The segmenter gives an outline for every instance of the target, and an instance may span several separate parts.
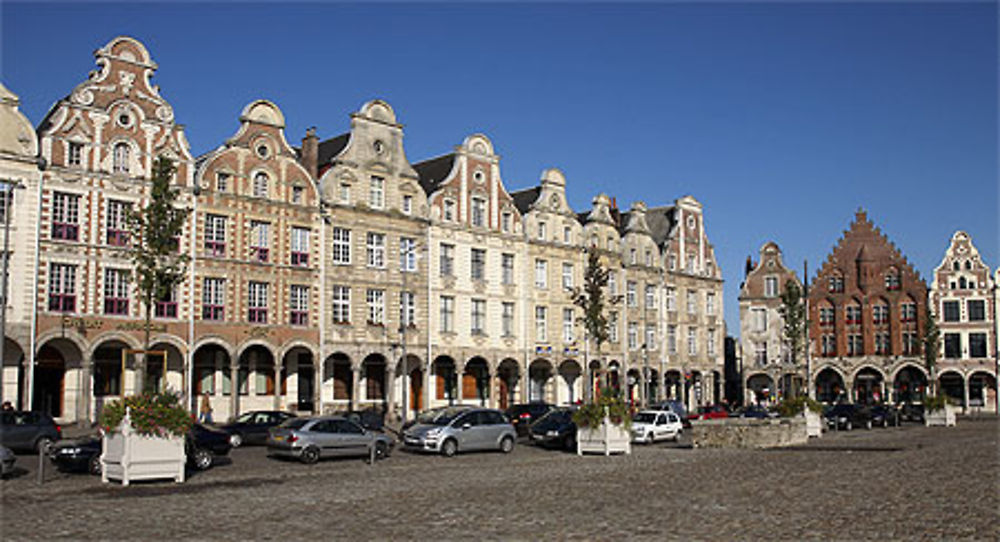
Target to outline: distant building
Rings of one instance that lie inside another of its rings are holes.
[[[996,291],[990,268],[983,262],[969,235],[962,231],[956,231],[941,263],[935,270],[930,295],[930,309],[935,318],[941,333],[941,348],[936,374],[941,390],[962,404],[966,411],[983,409],[995,411],[996,407]]]

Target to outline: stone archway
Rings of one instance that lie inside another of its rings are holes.
[[[547,359],[540,358],[533,361],[529,367],[529,402],[541,401],[542,402],[547,402],[549,397],[548,394],[549,390],[548,385],[551,379],[553,371],[551,363]]]
[[[448,404],[454,404],[457,398],[457,378],[456,365],[454,359],[449,356],[443,355],[436,357],[432,365],[432,369],[434,385],[434,398],[438,401],[444,401]]]
[[[82,399],[89,398],[90,391],[72,383],[72,376],[80,376],[83,355],[76,343],[67,339],[51,339],[41,346],[36,357],[32,378],[32,402],[31,409],[48,413],[55,418],[87,420],[89,413],[86,409],[80,409],[79,405]],[[73,375],[67,375],[71,370]]]
[[[747,399],[749,404],[756,404],[766,402],[770,400],[774,392],[774,382],[770,375],[763,373],[755,373],[748,376],[746,382],[746,389],[749,391]]]
[[[24,363],[24,351],[16,341],[7,337],[4,343],[4,358],[0,367],[3,372],[3,396],[5,402],[10,402],[17,409],[25,409],[23,405],[27,398],[22,396],[22,392],[26,390],[26,375]]]
[[[625,400],[632,404],[637,404],[642,402],[643,396],[642,398],[641,388],[643,384],[643,378],[639,369],[635,368],[632,368],[627,371],[625,381]]]
[[[997,412],[997,383],[995,375],[985,371],[975,371],[968,376],[969,399],[969,406],[973,409],[980,409],[990,412]]]
[[[121,397],[125,394],[136,393],[141,390],[135,390],[135,356],[126,352],[133,347],[120,339],[109,339],[99,343],[93,350],[92,359],[92,378],[93,386],[91,390],[83,389],[81,393],[91,392],[93,399],[93,420],[98,416],[106,403]],[[84,413],[81,417],[86,416],[91,413]]]
[[[192,411],[199,412],[198,398],[208,393],[213,411],[212,416],[214,420],[225,420],[234,416],[233,401],[233,377],[231,360],[229,351],[223,346],[215,343],[209,343],[198,347],[193,354],[192,379],[191,387],[192,393],[190,404]],[[228,402],[223,397],[230,397]]]
[[[154,389],[159,390],[164,389],[179,392],[186,397],[188,393],[185,371],[185,356],[181,349],[172,341],[155,341],[150,345],[150,350],[156,352],[164,352],[166,356],[160,355],[148,355],[145,360],[146,366],[146,372],[145,376],[147,389]],[[164,368],[166,368],[166,378],[164,383]]]
[[[866,404],[879,403],[885,399],[885,393],[884,376],[880,371],[872,367],[863,367],[855,373],[853,380],[853,399],[855,403]]]
[[[274,354],[269,347],[262,344],[253,344],[243,350],[239,358],[239,363],[237,373],[237,388],[240,399],[231,415],[236,417],[243,412],[254,410],[270,410],[275,408],[275,402],[280,398],[281,365],[276,363]]]
[[[667,370],[664,375],[664,383],[665,399],[674,401],[683,399],[683,379],[679,370]]]
[[[895,403],[920,403],[925,396],[928,382],[928,378],[922,369],[914,365],[906,365],[897,372],[893,381],[893,392]]]
[[[818,372],[815,380],[816,394],[816,399],[821,402],[832,403],[837,401],[846,395],[846,388],[843,376],[831,367],[827,367]]]
[[[399,393],[396,403],[405,407],[400,409],[400,415],[405,419],[415,418],[418,413],[425,408],[424,385],[424,372],[422,360],[416,354],[407,354],[406,359],[400,358],[397,363],[395,372],[396,388]]]
[[[957,404],[965,408],[965,391],[966,383],[964,377],[958,371],[952,370],[945,370],[938,374],[938,389]]]
[[[463,402],[473,401],[478,402],[480,406],[486,406],[489,396],[489,367],[487,361],[483,358],[479,356],[470,359],[465,365],[462,377],[462,381],[461,398]]]
[[[600,389],[602,378],[602,363],[598,360],[591,360],[588,365],[588,379],[586,391],[587,395],[586,400],[593,400],[596,396],[596,392]]]
[[[323,377],[324,388],[323,395],[331,398],[331,402],[334,410],[349,410],[355,402],[354,389],[354,378],[353,363],[350,357],[342,352],[336,352],[326,357],[324,362]]]
[[[309,347],[302,345],[297,345],[285,352],[281,364],[283,368],[282,373],[284,377],[281,385],[282,395],[287,397],[286,405],[289,410],[312,413],[317,411],[316,400],[316,379],[314,363],[314,353]]]
[[[559,380],[556,392],[556,402],[560,404],[573,404],[581,399],[582,377],[582,369],[579,364],[574,360],[565,360],[558,366]]]
[[[498,407],[503,410],[507,409],[517,402],[517,394],[519,389],[520,375],[520,367],[517,361],[511,358],[506,358],[498,365],[496,377],[498,386]]]
[[[387,372],[387,361],[381,354],[373,353],[365,357],[361,365],[361,375],[360,384],[362,388],[358,411],[364,408],[375,408],[385,411],[388,403]]]

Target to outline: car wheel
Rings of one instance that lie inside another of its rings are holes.
[[[873,426],[872,422],[871,420],[867,420],[865,423],[866,427],[867,430],[871,430]]]
[[[387,445],[383,442],[375,442],[375,460],[382,460],[387,458],[389,454]]]
[[[230,436],[229,441],[232,447],[232,448],[236,448],[240,447],[243,443],[243,436],[239,433],[234,433]]]
[[[850,431],[852,430],[853,426],[851,421],[847,421],[845,425],[845,430]]]
[[[646,444],[650,444],[654,443],[654,436],[652,432],[651,432],[646,435],[644,440]]]
[[[50,452],[53,445],[53,441],[51,438],[43,436],[36,440],[34,448],[36,452],[44,452],[47,456]]]
[[[882,419],[882,426],[883,428],[887,428],[889,425],[888,419],[887,417]]]
[[[192,460],[195,468],[200,471],[206,470],[213,465],[213,453],[209,450],[200,448],[195,450]]]
[[[102,472],[102,464],[100,460],[100,455],[94,455],[90,460],[88,464],[88,472],[92,475],[100,475]]]
[[[500,451],[505,454],[509,453],[513,450],[514,446],[514,442],[512,438],[508,436],[503,438],[500,443]]]
[[[571,435],[567,435],[564,439],[563,446],[567,451],[575,451],[577,446],[576,447],[576,442],[575,437]]]
[[[320,454],[319,449],[314,446],[309,446],[303,450],[300,456],[301,461],[306,464],[313,464],[317,462],[319,458]]]
[[[457,450],[457,445],[456,441],[452,439],[448,439],[443,442],[441,448],[441,453],[446,457],[452,457],[456,454]]]

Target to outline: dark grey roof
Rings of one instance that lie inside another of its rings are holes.
[[[522,215],[526,214],[530,208],[537,200],[541,190],[541,186],[534,186],[536,187],[527,188],[512,192],[510,194],[514,202],[515,206]]]
[[[317,159],[317,165],[320,166],[327,164],[334,158],[346,147],[350,137],[350,133],[345,133],[333,138],[320,142],[318,146]]]
[[[577,220],[583,225],[587,225],[587,220],[591,211],[587,210],[589,211],[581,212],[577,212],[576,215]]]
[[[419,183],[427,195],[431,195],[452,170],[456,154],[453,153],[426,160],[412,165],[419,175]]]
[[[674,227],[675,223],[675,210],[674,206],[662,206],[647,209],[646,221],[653,239],[658,245],[662,245],[668,238]]]

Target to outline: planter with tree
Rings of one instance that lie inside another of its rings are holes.
[[[936,367],[940,346],[940,332],[932,313],[928,311],[925,323],[922,343],[925,365],[929,375],[929,382],[930,394],[923,399],[925,426],[956,426],[956,409],[949,398],[939,390],[937,384]]]
[[[132,481],[171,478],[176,482],[184,482],[186,457],[185,450],[185,437],[192,424],[191,416],[181,404],[178,395],[171,393],[144,393],[117,400],[105,405],[100,415],[99,423],[103,435],[101,460],[102,470],[102,481],[117,480],[127,486]]]

